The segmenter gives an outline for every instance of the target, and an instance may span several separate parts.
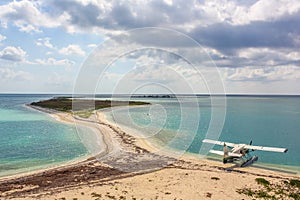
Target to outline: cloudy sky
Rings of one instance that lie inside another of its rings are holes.
[[[1,0],[0,8],[0,93],[73,93],[79,78],[82,84],[89,85],[91,80],[97,81],[94,91],[101,93],[144,91],[138,89],[144,87],[147,92],[167,91],[182,93],[188,92],[203,93],[216,92],[256,94],[300,94],[300,0],[243,0],[227,1],[201,0],[197,1],[175,0],[140,1],[104,0],[51,0],[47,1],[33,0],[8,1]],[[106,68],[100,64],[105,64],[114,58],[113,62]],[[146,27],[159,27],[148,29],[141,32],[140,29]],[[93,71],[90,65],[96,68],[93,80]],[[222,84],[223,89],[214,89]],[[120,51],[124,47],[128,51]],[[193,41],[199,46],[194,46]],[[190,92],[185,88],[191,88]]]

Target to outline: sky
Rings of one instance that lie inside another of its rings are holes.
[[[143,0],[49,0],[45,1],[35,0],[6,1],[2,0],[0,4],[0,93],[68,93],[79,92],[86,93],[198,93],[255,94],[300,94],[300,0],[235,0],[231,1],[221,0],[201,0],[197,1],[177,0],[159,0],[155,1]]]

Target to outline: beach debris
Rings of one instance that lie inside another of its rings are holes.
[[[206,197],[211,198],[212,197],[212,193],[207,192],[206,195]]]
[[[212,180],[220,180],[220,178],[216,177],[211,177]]]

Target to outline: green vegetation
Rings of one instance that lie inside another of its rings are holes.
[[[151,104],[146,102],[132,101],[120,101],[100,100],[96,100],[74,99],[67,97],[57,97],[59,98],[55,98],[47,100],[36,102],[31,103],[31,105],[49,109],[51,109],[59,111],[70,112],[72,111],[79,116],[87,118],[88,117],[89,117],[94,110],[111,107],[118,106],[125,106],[146,105]]]
[[[270,185],[270,182],[263,178],[256,178],[255,180],[258,184],[266,186]]]
[[[70,111],[72,108],[72,100],[68,98],[64,97],[58,97],[60,98],[55,98],[47,100],[36,102],[31,103],[31,105],[35,106],[39,106],[39,107],[52,109],[60,111]]]
[[[216,177],[211,177],[212,180],[220,180],[220,178]]]
[[[299,180],[293,179],[294,180],[290,180],[290,185],[293,186],[300,188],[300,181]]]
[[[240,194],[245,194],[245,195],[253,197],[256,193],[256,192],[251,189],[247,188],[242,188],[244,189],[239,189],[236,191]]]
[[[289,194],[289,197],[294,198],[292,199],[299,200],[300,198],[300,193],[293,193]]]
[[[238,189],[237,191],[238,193],[246,195],[256,199],[289,199],[300,200],[300,181],[295,179],[289,180],[290,181],[284,180],[278,183],[273,184],[271,183],[267,180],[263,178],[256,178],[255,180],[260,187],[258,189],[246,188]]]

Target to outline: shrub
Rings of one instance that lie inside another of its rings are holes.
[[[300,188],[300,181],[295,179],[291,179],[293,180],[290,180],[290,185],[295,186],[299,188]]]
[[[270,184],[270,182],[263,178],[256,178],[255,181],[259,184],[266,186],[269,186]]]

